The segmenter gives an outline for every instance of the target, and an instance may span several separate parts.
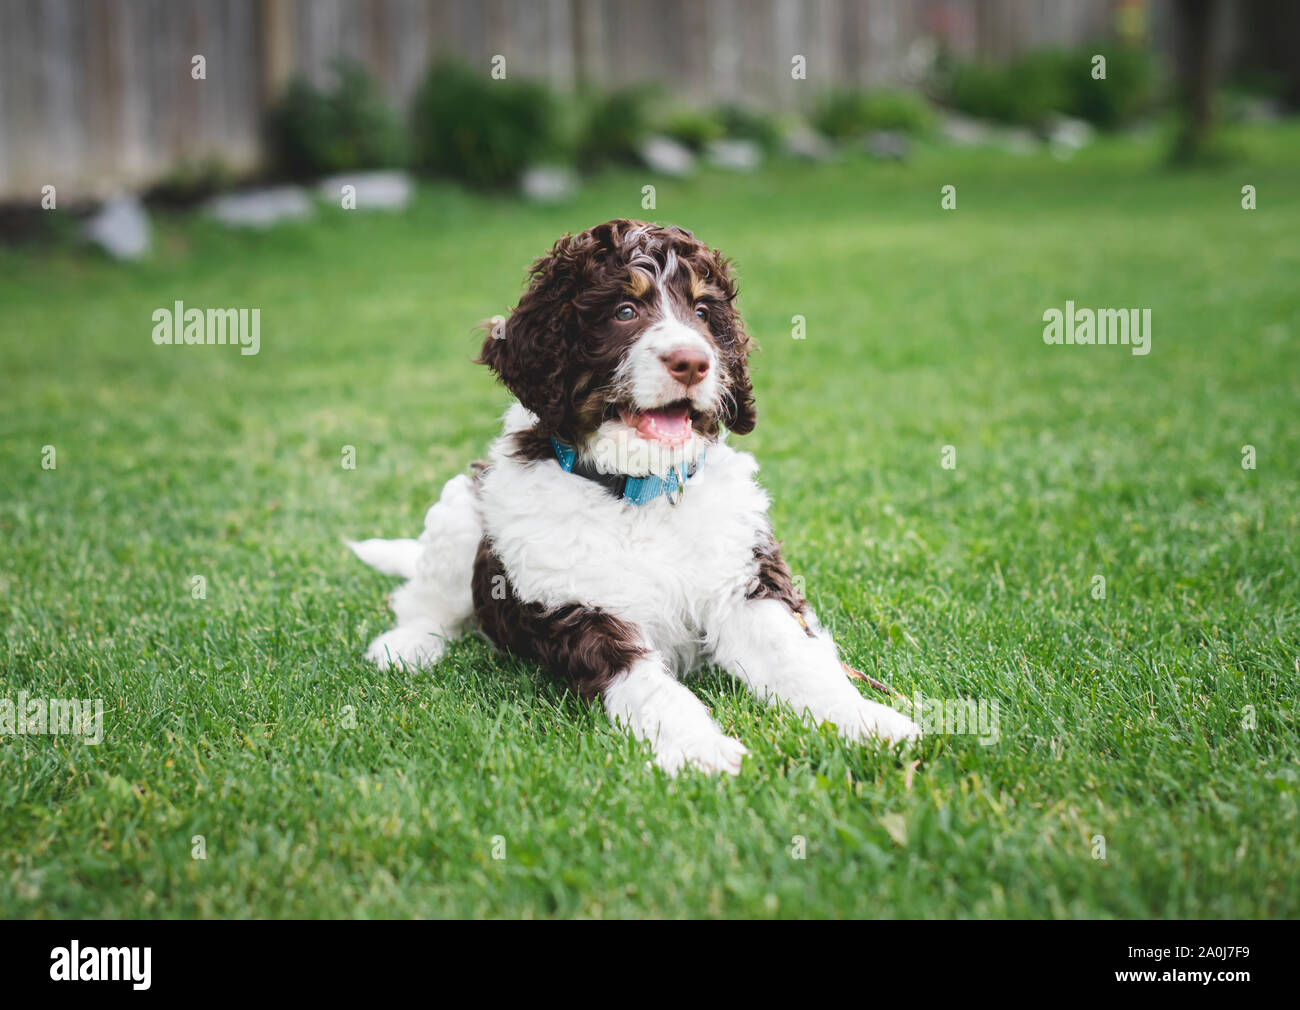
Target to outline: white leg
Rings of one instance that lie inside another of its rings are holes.
[[[473,607],[457,597],[463,594],[449,592],[441,582],[418,575],[391,593],[390,600],[396,619],[396,627],[374,639],[367,650],[366,657],[382,670],[399,665],[414,670],[432,668],[442,656],[449,642],[462,636]]]
[[[787,703],[796,713],[815,723],[832,722],[845,739],[860,742],[872,736],[891,742],[919,737],[919,726],[891,707],[863,698],[843,672],[834,643],[809,611],[810,636],[783,602],[773,599],[747,600],[726,611],[715,628],[714,661],[741,679],[761,701]]]
[[[410,669],[428,669],[435,665],[445,651],[447,643],[461,636],[473,612],[471,583],[474,560],[482,533],[470,479],[463,474],[446,482],[439,500],[427,511],[424,530],[419,540],[372,540],[350,545],[362,560],[387,573],[403,576],[409,580],[389,596],[396,619],[396,627],[374,639],[365,656],[382,669],[400,665]]]
[[[442,623],[430,614],[437,613],[431,608],[422,608],[417,615],[408,610],[404,618],[396,600],[412,583],[394,593],[394,609],[399,613],[397,626],[375,638],[367,648],[366,658],[381,670],[400,666],[410,670],[427,670],[432,668],[442,656],[449,641],[462,636],[463,624],[453,620]]]
[[[710,716],[706,707],[693,693],[669,674],[661,660],[652,654],[636,663],[605,690],[603,698],[607,712],[637,738],[651,742],[656,764],[673,776],[687,764],[708,773],[722,772],[738,774],[744,756],[749,753],[739,741],[724,734]]]

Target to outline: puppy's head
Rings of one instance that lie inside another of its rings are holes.
[[[736,289],[728,261],[682,229],[617,219],[560,240],[531,267],[528,288],[512,314],[486,336],[480,356],[527,409],[537,416],[540,429],[591,453],[599,443],[654,450],[654,456],[692,457],[702,444],[716,439],[721,424],[737,434],[747,434],[755,426],[755,410],[746,359],[753,346],[735,307]]]

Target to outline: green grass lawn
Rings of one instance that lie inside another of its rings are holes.
[[[604,175],[567,206],[542,208],[435,187],[404,217],[334,211],[265,234],[231,233],[194,218],[161,222],[156,255],[123,267],[68,246],[0,251],[0,547],[1,696],[103,698],[104,743],[57,735],[0,738],[0,911],[6,916],[910,916],[1294,916],[1300,913],[1297,867],[1300,428],[1297,419],[1300,319],[1300,128],[1244,133],[1237,163],[1174,175],[1160,170],[1154,141],[1105,141],[1070,161],[928,148],[906,167],[857,161],[659,182],[655,211],[641,210],[641,174]],[[645,751],[531,667],[465,639],[432,676],[375,672],[361,658],[366,641],[389,624],[386,580],[349,556],[343,537],[414,535],[440,485],[486,449],[508,397],[478,365],[472,324],[514,304],[526,264],[561,233],[621,215],[684,224],[736,259],[746,317],[763,350],[753,363],[761,422],[739,445],[757,453],[788,559],[850,662],[908,694],[998,702],[1001,739],[931,735],[912,756],[855,747],[757,704],[718,672],[694,682],[724,728],[754,752],[737,780],[648,772]],[[153,345],[151,313],[179,298],[191,307],[260,307],[261,351]],[[1042,313],[1070,299],[1080,306],[1152,309],[1153,350],[1044,345]],[[957,186],[957,211],[939,210],[944,184]],[[1258,210],[1241,209],[1245,184],[1257,187]],[[791,339],[793,315],[806,317],[806,340]],[[57,470],[41,469],[44,445],[56,447]]]

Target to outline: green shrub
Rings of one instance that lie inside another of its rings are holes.
[[[933,113],[923,97],[909,92],[881,90],[862,92],[837,91],[825,95],[814,110],[811,121],[814,127],[827,137],[836,140],[852,140],[877,130],[888,130],[914,134],[923,134],[932,127]]]
[[[650,131],[651,119],[649,109],[654,94],[646,88],[626,87],[588,97],[582,100],[578,115],[580,121],[575,142],[576,157],[581,168],[590,171],[612,164],[626,164],[636,162],[640,148]]]
[[[1101,129],[1113,129],[1132,121],[1153,104],[1155,73],[1150,55],[1139,48],[1099,44],[1068,50],[1040,50],[1001,65],[962,62],[952,67],[942,91],[947,104],[970,116],[1035,128],[1043,126],[1052,116],[1063,114],[1084,119]],[[1106,79],[1092,78],[1092,61],[1095,54],[1107,56]]]
[[[413,140],[416,166],[426,172],[449,176],[475,186],[495,187],[513,184],[527,167],[557,152],[560,145],[558,108],[548,88],[536,82],[492,78],[485,73],[454,64],[437,64],[431,70],[413,103]]]
[[[976,63],[957,64],[952,70],[946,96],[949,103],[958,110],[974,117],[1027,127],[1040,127],[1053,115],[1062,112],[1070,103],[1069,82],[1056,53],[1037,52],[1003,65]],[[1079,72],[1087,76],[1090,68],[1085,64]]]
[[[400,121],[364,70],[352,64],[337,65],[337,82],[332,90],[319,90],[303,79],[294,80],[270,116],[270,135],[275,159],[280,170],[293,178],[307,178],[347,171],[394,167],[405,164],[407,153],[405,135]]]
[[[1099,46],[1080,52],[1070,61],[1069,78],[1072,85],[1072,101],[1066,113],[1086,120],[1100,129],[1115,129],[1132,122],[1154,105],[1156,94],[1156,74],[1151,55],[1137,47],[1127,46],[1108,49]],[[1106,54],[1107,63],[1105,80],[1094,80],[1091,76],[1091,61],[1094,53]]]
[[[813,126],[826,137],[837,140],[846,139],[858,135],[862,132],[858,96],[850,92],[831,92],[824,96],[816,106],[810,118]]]
[[[717,109],[717,117],[727,137],[752,141],[766,152],[771,153],[779,149],[782,137],[782,130],[777,120],[754,109],[739,104],[726,104]]]
[[[703,150],[708,143],[722,138],[725,132],[721,123],[714,113],[705,109],[683,108],[675,111],[665,118],[661,126],[661,132],[697,153]]]

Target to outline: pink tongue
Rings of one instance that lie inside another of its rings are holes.
[[[689,413],[686,407],[670,407],[644,411],[640,416],[637,427],[639,433],[648,437],[669,441],[683,441],[690,436],[691,424]]]

